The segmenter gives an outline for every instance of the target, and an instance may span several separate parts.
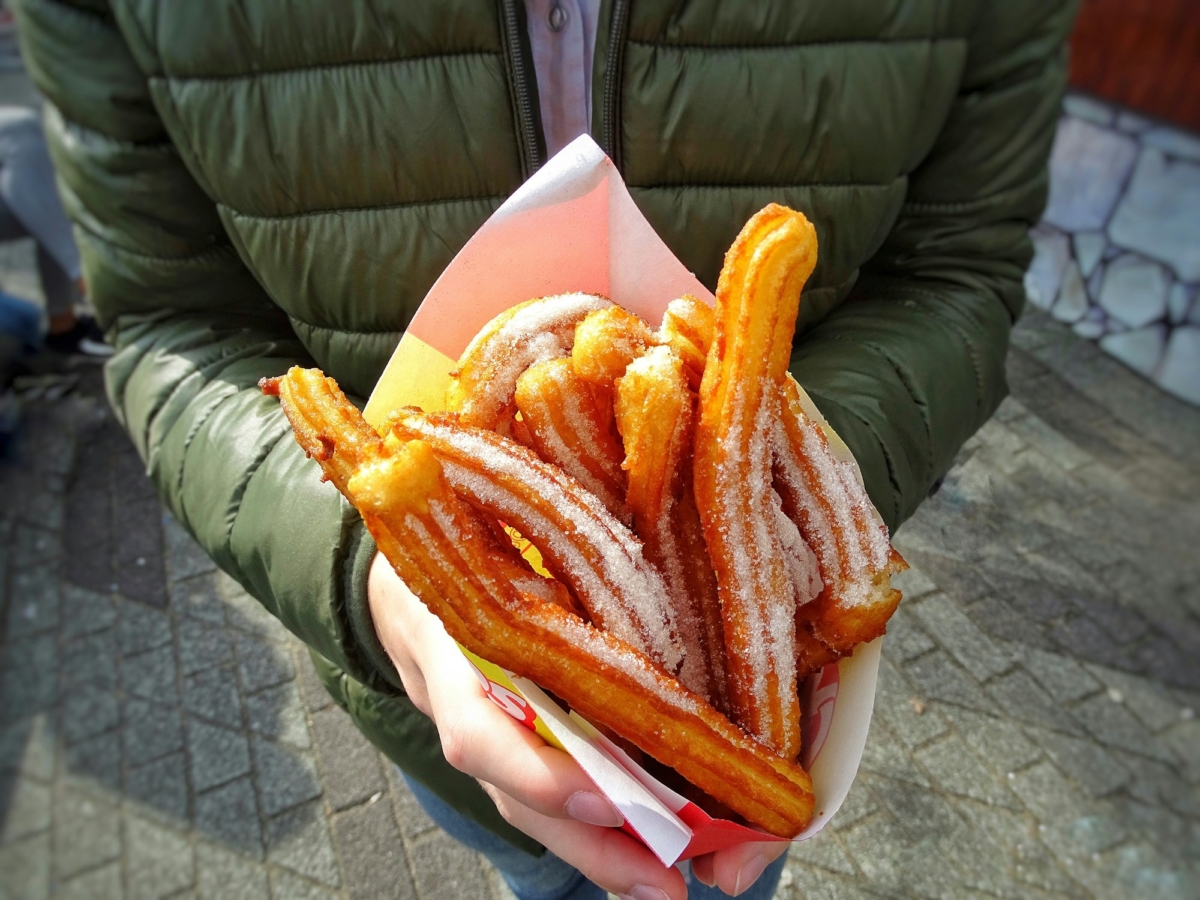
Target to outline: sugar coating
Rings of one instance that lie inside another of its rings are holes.
[[[819,560],[823,578],[841,606],[854,607],[870,603],[874,593],[873,583],[876,573],[887,566],[890,555],[890,543],[886,532],[877,521],[873,507],[852,462],[835,458],[819,425],[802,414],[796,419],[794,431],[800,436],[800,461],[793,455],[785,425],[781,418],[772,433],[776,467],[775,474],[800,505],[800,517],[804,535]]]
[[[462,357],[485,375],[472,385],[471,396],[467,403],[474,421],[491,421],[511,404],[517,380],[522,373],[533,364],[567,355],[573,343],[575,325],[588,312],[611,306],[611,302],[601,296],[579,293],[571,293],[541,298],[518,309],[495,331],[483,330],[468,346]]]
[[[813,551],[805,541],[796,525],[783,511],[781,500],[777,493],[773,492],[772,503],[776,526],[793,586],[797,591],[796,602],[801,606],[816,598],[820,593],[823,587],[818,561]]]
[[[587,463],[588,459],[598,466],[610,483],[624,480],[619,463],[600,450],[603,435],[599,432],[600,424],[596,420],[594,402],[585,407],[586,400],[581,392],[568,385],[563,385],[560,394],[563,403],[557,410],[577,442],[582,445],[587,456],[583,457],[568,445],[556,426],[537,428],[537,438],[546,444],[546,453],[570,475],[580,481],[587,490],[604,500],[606,507],[611,508],[620,504],[620,498],[615,496],[604,480],[593,473]],[[567,369],[542,377],[551,377],[560,382],[568,378],[571,370]]]
[[[740,643],[741,661],[750,672],[749,692],[755,697],[768,698],[771,675],[782,685],[794,685],[796,680],[795,639],[795,594],[790,590],[786,596],[777,596],[778,587],[773,581],[774,561],[783,561],[785,554],[778,533],[772,505],[771,448],[769,437],[776,407],[769,400],[769,394],[763,392],[756,407],[748,442],[743,440],[741,421],[735,416],[722,442],[731,447],[747,446],[745,484],[740,484],[739,454],[731,452],[717,468],[718,501],[722,507],[722,530],[727,546],[744,548],[744,552],[733,554],[733,582],[722,586],[732,597],[744,617],[747,633],[758,638]],[[734,388],[731,406],[736,409],[745,401],[743,384]],[[737,495],[742,491],[749,491],[749,504],[745,515],[741,510]]]
[[[704,621],[690,592],[682,551],[676,536],[677,518],[677,498],[670,492],[671,478],[669,473],[663,475],[664,487],[658,517],[652,524],[655,542],[660,551],[658,562],[665,581],[684,653],[683,663],[678,676],[683,684],[700,695],[706,696],[708,682],[707,661],[703,652],[705,629]],[[646,354],[630,363],[626,371],[626,378],[658,379],[665,377],[661,372],[664,366],[673,368],[677,363],[670,349],[664,346],[651,347]],[[677,461],[682,459],[690,463],[690,449],[682,446],[690,431],[690,416],[681,416],[676,419],[669,442],[671,447],[667,458]]]
[[[555,559],[565,578],[609,630],[662,663],[670,673],[677,671],[682,661],[682,652],[661,575],[644,558],[640,542],[609,513],[600,501],[559,470],[544,463],[524,449],[485,431],[445,427],[414,416],[405,423],[431,441],[453,488],[503,518],[521,516],[543,541],[542,553]],[[565,520],[568,530],[560,530],[554,520]]]

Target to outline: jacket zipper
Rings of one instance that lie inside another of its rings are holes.
[[[623,66],[624,44],[629,12],[629,0],[614,0],[609,34],[608,59],[606,64],[602,112],[602,127],[601,140],[603,148],[619,170],[621,166],[619,134],[621,74]]]
[[[536,121],[522,47],[523,37],[517,3],[522,0],[502,0],[502,16],[505,40],[518,123],[519,137],[526,177],[532,175],[543,163]]]

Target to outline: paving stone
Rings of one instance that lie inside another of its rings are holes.
[[[475,853],[465,848],[439,830],[427,834],[413,843],[411,852],[412,872],[420,896],[487,897],[488,887],[484,872]]]
[[[10,637],[17,638],[50,630],[56,628],[59,622],[59,607],[60,601],[57,577],[52,570],[44,568],[13,572],[11,583],[7,620],[7,630]]]
[[[197,831],[213,841],[218,842],[241,854],[258,859],[263,859],[263,842],[254,787],[250,777],[242,777],[197,795],[195,801],[195,822]]]
[[[261,900],[269,895],[267,869],[260,863],[204,841],[197,841],[195,852],[198,897],[208,900]]]
[[[31,569],[30,574],[45,572],[52,576],[63,554],[63,549],[60,534],[46,527],[22,522],[16,525],[10,538],[10,563],[14,569]],[[14,589],[21,583],[14,580]]]
[[[63,581],[60,588],[61,594],[61,623],[60,634],[66,640],[86,634],[106,630],[116,625],[118,616],[116,604],[109,596],[84,589]]]
[[[199,792],[246,774],[250,771],[250,758],[248,742],[242,734],[222,727],[208,724],[195,719],[189,719],[186,728],[191,760],[191,773],[193,789]]]
[[[122,657],[120,665],[120,681],[122,689],[129,695],[161,702],[176,702],[178,697],[176,658],[172,647],[167,645],[135,655]]]
[[[908,781],[928,787],[929,782],[925,774],[909,754],[904,746],[895,739],[879,720],[873,720],[868,739],[860,764],[860,770],[899,780]]]
[[[1075,733],[1080,731],[1079,725],[1070,714],[1052,699],[1026,671],[1017,670],[997,679],[986,687],[989,693],[1006,713],[1016,719],[1054,730]]]
[[[1029,726],[1026,731],[1047,753],[1052,761],[1089,796],[1100,797],[1111,793],[1129,782],[1131,778],[1129,770],[1104,749],[1093,741]]]
[[[1176,328],[1172,332],[1166,348],[1157,382],[1166,390],[1189,403],[1200,405],[1200,333],[1200,327],[1190,325]]]
[[[1009,781],[1009,785],[1025,805],[1039,821],[1048,824],[1058,822],[1071,821],[1087,814],[1087,809],[1080,794],[1064,776],[1049,762],[1043,761],[1016,773]]]
[[[180,621],[178,630],[179,636],[179,661],[184,675],[190,675],[206,669],[233,663],[232,648],[225,629],[202,621],[184,618]]]
[[[43,900],[49,896],[51,850],[49,836],[37,835],[26,840],[0,849],[0,871],[4,877],[0,886],[5,892],[5,896],[18,900]]]
[[[216,585],[216,574],[213,572],[176,581],[170,587],[173,607],[183,615],[197,618],[215,625],[225,625],[224,601]]]
[[[1180,705],[1165,688],[1149,680],[1105,667],[1092,665],[1088,667],[1089,671],[1110,690],[1109,699],[1118,696],[1130,712],[1152,732],[1158,732],[1180,721]]]
[[[332,818],[332,830],[344,871],[346,888],[354,898],[416,898],[417,894],[409,873],[402,840],[391,810],[386,802],[369,802],[339,813]],[[487,897],[486,891],[477,896]]]
[[[1176,859],[1194,859],[1200,850],[1200,837],[1185,819],[1159,806],[1118,798],[1115,804],[1119,818],[1128,834],[1152,836],[1158,847]]]
[[[901,663],[921,655],[935,647],[934,641],[920,628],[908,607],[902,604],[896,611],[887,625],[887,635],[884,644],[884,651],[895,662]]]
[[[171,643],[171,631],[169,619],[163,612],[140,604],[126,601],[118,604],[119,625],[118,633],[122,654],[131,655]]]
[[[1169,322],[1173,325],[1181,325],[1186,323],[1196,295],[1196,288],[1177,281],[1169,292],[1167,305]]]
[[[899,824],[912,843],[936,837],[962,827],[961,821],[946,798],[919,785],[860,772],[858,777],[864,780],[874,796]]]
[[[997,640],[1047,648],[1053,648],[1054,644],[1030,617],[1013,608],[1009,603],[997,597],[990,597],[965,607],[965,612],[979,627],[985,633]]]
[[[329,707],[333,704],[332,698],[317,675],[308,652],[298,641],[293,641],[294,667],[297,673],[297,680],[307,708],[310,713]]]
[[[1175,757],[1163,742],[1158,740],[1120,703],[1115,702],[1105,693],[1084,701],[1074,708],[1075,715],[1091,735],[1107,746],[1120,748],[1145,756],[1150,756],[1168,763],[1176,763]]]
[[[246,700],[247,713],[251,730],[295,747],[307,749],[311,744],[303,703],[297,687],[290,682],[250,695]]]
[[[1118,660],[1122,657],[1118,646],[1102,627],[1090,618],[1082,615],[1075,615],[1063,619],[1054,624],[1050,631],[1050,636],[1063,653],[1073,655],[1088,661],[1110,664]]]
[[[1162,735],[1162,741],[1174,750],[1183,767],[1181,771],[1188,780],[1194,783],[1200,782],[1200,722],[1194,718],[1178,722]],[[1126,747],[1144,755],[1159,755],[1157,754],[1147,754],[1145,749]],[[1157,742],[1146,742],[1151,746],[1157,746]]]
[[[915,698],[920,699],[918,690],[886,656],[881,660],[874,707],[875,713],[882,717],[892,734],[909,747],[914,747],[940,736],[946,731],[946,724],[938,713],[928,708],[919,714],[911,701]]]
[[[1093,273],[1103,256],[1107,243],[1107,239],[1103,232],[1077,232],[1071,236],[1075,257],[1078,262],[1082,276],[1086,279]]]
[[[1002,651],[984,634],[973,623],[954,602],[944,595],[933,595],[923,599],[911,609],[930,635],[978,680],[985,680],[1012,667],[1011,657]]]
[[[791,844],[788,855],[788,869],[794,868],[795,864],[805,864],[819,867],[828,871],[850,876],[857,875],[857,870],[850,858],[839,846],[833,832],[826,829],[809,839]]]
[[[315,763],[311,754],[291,749],[255,736],[253,744],[260,802],[265,815],[270,816],[288,808],[320,796],[321,786]]]
[[[147,816],[161,818],[172,827],[185,829],[189,827],[187,764],[183,753],[175,753],[140,767],[130,769],[126,778],[126,798],[137,803],[141,812]]]
[[[971,751],[963,739],[956,735],[950,735],[946,739],[922,748],[913,755],[933,776],[941,787],[950,793],[1001,806],[1016,806],[1015,799],[996,779]]]
[[[1089,299],[1082,275],[1076,262],[1072,260],[1068,265],[1060,288],[1059,296],[1051,310],[1052,315],[1060,322],[1069,323],[1079,322],[1089,310]]]
[[[171,579],[177,581],[215,570],[217,566],[179,523],[169,513],[162,516],[162,530],[164,542],[166,563]]]
[[[322,887],[294,875],[284,870],[276,869],[270,869],[269,874],[271,889],[271,897],[275,900],[339,900],[339,896]]]
[[[879,890],[894,897],[901,890],[901,877],[897,858],[900,851],[910,844],[910,840],[895,821],[886,815],[877,815],[866,819],[840,834],[843,845],[862,871],[869,883],[863,886],[873,893]],[[892,851],[885,854],[877,851],[881,847],[889,847]]]
[[[183,699],[185,709],[191,714],[227,727],[240,730],[243,724],[241,706],[236,677],[232,667],[217,667],[203,670],[188,677],[184,682]]]
[[[1200,247],[1194,239],[1195,210],[1200,207],[1200,166],[1192,162],[1170,160],[1158,149],[1147,147],[1140,155],[1130,183],[1114,213],[1108,232],[1114,243],[1170,265],[1182,280],[1190,282],[1200,281]]]
[[[393,806],[394,813],[406,839],[411,840],[437,827],[413,796],[397,767],[384,758],[380,758],[380,763],[383,768]],[[851,794],[855,793],[852,787]]]
[[[61,789],[54,802],[54,868],[56,878],[61,879],[118,858],[121,852],[121,831],[118,809],[110,804],[100,802],[93,794],[69,788]]]
[[[828,827],[835,832],[840,832],[849,830],[857,823],[879,812],[880,808],[866,783],[856,780],[852,785],[849,793]],[[407,820],[401,818],[402,823]]]
[[[69,690],[63,701],[61,709],[61,732],[68,743],[76,742],[112,729],[118,725],[120,716],[117,694],[110,690],[76,686]]]
[[[220,575],[226,611],[226,618],[229,625],[249,635],[273,641],[285,641],[290,636],[277,619],[270,614],[262,605],[228,577]]]
[[[51,792],[49,787],[19,776],[11,776],[0,779],[0,800],[3,804],[3,811],[0,820],[0,844],[7,845],[49,828],[51,821]]]
[[[312,802],[291,809],[270,820],[267,827],[267,855],[269,861],[331,887],[339,887],[341,883],[336,856],[331,842],[328,825],[319,802]]]
[[[296,672],[287,649],[273,644],[238,635],[234,640],[234,645],[239,667],[239,674],[243,688],[248,694],[267,687],[271,687],[295,679]],[[321,693],[326,693],[322,687]]]
[[[831,876],[827,871],[800,863],[790,864],[781,875],[780,887],[775,896],[775,900],[866,900],[875,896],[859,889],[851,879]]]
[[[26,719],[18,720],[0,727],[0,772],[18,772],[43,782],[48,781],[53,777],[56,753],[54,724],[49,714],[41,713]]]
[[[1069,238],[1061,232],[1044,226],[1037,226],[1030,233],[1034,248],[1034,257],[1025,276],[1025,289],[1030,302],[1044,309],[1050,309],[1057,298],[1064,273],[1071,260]]]
[[[78,637],[66,643],[62,650],[59,677],[60,696],[67,696],[78,688],[85,687],[111,690],[117,688],[116,641],[115,631],[109,630]]]
[[[1100,341],[1100,346],[1109,354],[1135,371],[1147,377],[1152,377],[1158,369],[1165,351],[1167,330],[1162,323],[1116,334],[1109,334]]]
[[[58,661],[57,641],[53,635],[43,634],[30,637],[4,649],[3,667],[0,671],[0,717],[9,721],[29,717],[50,708],[55,702]]]
[[[957,731],[980,759],[991,768],[1000,778],[1007,778],[1008,774],[1025,767],[1041,758],[1042,754],[1039,748],[1026,738],[1020,729],[1010,719],[973,712],[964,708],[945,704],[936,704],[936,709]]]
[[[184,835],[132,814],[126,818],[127,849],[126,862],[129,900],[150,900],[168,896],[195,884],[194,858],[191,844]]]
[[[995,707],[973,678],[961,668],[943,651],[937,650],[907,664],[906,671],[924,696],[982,711],[990,711]]]
[[[355,727],[350,719],[340,708],[332,707],[312,715],[313,742],[320,767],[325,797],[333,810],[340,810],[363,802],[388,788],[377,751]]]
[[[123,900],[124,892],[119,864],[113,863],[80,875],[67,881],[56,884],[55,897],[59,900]]]
[[[138,699],[132,699],[125,702],[123,737],[126,758],[130,766],[138,766],[182,749],[184,745],[182,719],[178,708],[173,705],[161,705]]]
[[[923,572],[915,566],[910,565],[910,568],[892,577],[892,586],[902,592],[905,600],[915,600],[927,594],[932,593],[937,590],[937,585]]]
[[[1060,122],[1050,161],[1050,194],[1044,220],[1067,232],[1100,230],[1104,227],[1121,194],[1121,189],[1137,157],[1138,145],[1134,139],[1078,119],[1064,118]]]
[[[62,754],[63,766],[62,783],[93,792],[102,797],[107,797],[112,793],[120,790],[122,764],[120,735],[116,732],[109,732],[63,748]]]
[[[1088,674],[1084,667],[1068,656],[1046,652],[1033,648],[1015,648],[1014,653],[1021,664],[1054,699],[1060,703],[1079,699],[1101,690],[1101,683]]]

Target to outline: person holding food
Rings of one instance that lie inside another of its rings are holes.
[[[117,352],[105,368],[112,402],[168,506],[216,561],[310,647],[319,674],[365,735],[398,764],[435,822],[494,861],[519,898],[594,898],[770,897],[781,872],[786,844],[751,843],[695,858],[686,877],[618,829],[622,817],[572,760],[518,725],[485,698],[464,659],[446,663],[443,625],[400,579],[359,515],[297,446],[277,401],[259,391],[258,380],[316,364],[354,397],[366,398],[429,286],[483,221],[555,151],[587,130],[615,162],[640,209],[678,258],[713,289],[726,251],[750,217],[773,201],[805,213],[821,249],[802,296],[786,368],[853,452],[872,502],[892,531],[910,515],[1003,396],[1007,335],[1024,302],[1022,276],[1032,254],[1026,233],[1045,204],[1047,160],[1066,74],[1065,42],[1076,3],[900,0],[893,3],[673,2],[666,0],[370,0],[334,4],[212,0],[183,4],[113,0],[15,0],[28,71],[47,98],[46,128],[67,211],[75,223],[91,298]]]

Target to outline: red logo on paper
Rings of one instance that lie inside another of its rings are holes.
[[[499,708],[531,730],[535,728],[536,713],[524,698],[512,690],[490,680],[476,667],[471,665],[485,693]]]
[[[833,721],[840,681],[839,667],[836,662],[824,667],[820,673],[813,674],[806,679],[801,708],[805,711],[801,760],[805,769],[810,769],[825,743]]]

